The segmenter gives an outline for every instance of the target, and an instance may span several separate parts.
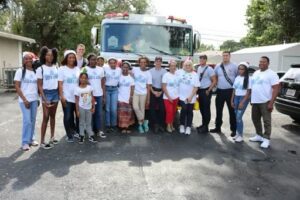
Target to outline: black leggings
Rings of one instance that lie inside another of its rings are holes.
[[[180,99],[181,112],[180,110],[180,125],[183,125],[187,127],[191,127],[193,119],[193,112],[194,104],[190,104],[192,103],[185,104],[183,100],[182,102]]]

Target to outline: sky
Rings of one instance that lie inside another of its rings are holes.
[[[236,41],[243,37],[247,34],[247,30],[245,13],[246,13],[247,6],[250,2],[250,0],[150,0],[153,6],[153,10],[156,15],[163,16],[168,16],[170,15],[186,19],[188,24],[191,24],[195,30],[197,30],[201,35],[201,42],[207,44],[211,44],[217,47],[223,43],[223,41],[232,39]]]

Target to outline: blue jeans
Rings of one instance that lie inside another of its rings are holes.
[[[106,126],[117,126],[117,110],[118,92],[118,88],[116,87],[106,86],[106,122]]]
[[[38,101],[32,101],[34,102],[30,102],[30,109],[26,108],[24,102],[20,103],[20,107],[23,115],[23,119],[22,136],[22,146],[26,144],[30,145],[35,138],[35,127],[36,117],[38,105]]]
[[[66,102],[66,107],[63,107],[64,117],[63,116],[63,121],[67,137],[71,139],[72,137],[73,139],[73,135],[77,129],[77,124],[80,124],[77,121],[78,118],[76,116],[76,123],[74,119],[76,104],[71,102]]]
[[[240,134],[238,135],[243,136],[243,122],[242,118],[244,113],[246,109],[248,104],[249,104],[249,99],[245,101],[242,109],[238,109],[238,107],[241,101],[243,100],[244,96],[235,96],[234,99],[234,103],[236,118],[237,134]]]
[[[100,131],[102,122],[101,120],[102,110],[102,96],[96,96],[98,97],[94,97],[95,101],[95,111],[92,117],[93,131],[96,132]]]

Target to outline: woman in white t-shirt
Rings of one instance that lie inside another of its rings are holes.
[[[179,97],[181,109],[180,116],[180,125],[179,130],[181,134],[191,135],[191,128],[193,117],[193,110],[194,104],[196,101],[196,95],[198,88],[199,86],[200,88],[200,83],[197,74],[193,69],[193,65],[192,61],[188,60],[184,62],[184,64],[183,69],[180,70],[176,73],[179,77]]]
[[[122,133],[130,133],[129,126],[133,125],[135,121],[134,119],[134,115],[132,106],[132,102],[134,87],[134,80],[129,74],[129,70],[131,66],[129,62],[124,62],[122,65],[122,74],[119,81],[118,96],[118,127],[122,129]]]
[[[112,132],[116,131],[117,125],[117,114],[118,94],[118,85],[121,74],[121,70],[117,65],[117,59],[115,58],[111,58],[109,59],[108,60],[108,66],[104,66],[105,78],[105,92],[106,90],[105,99],[105,107],[106,113],[105,117],[106,123],[106,129],[108,132]]]
[[[74,142],[74,136],[79,138],[78,131],[79,133],[79,120],[76,116],[76,122],[74,121],[75,107],[76,107],[75,102],[75,96],[74,92],[78,84],[78,79],[80,71],[77,65],[76,56],[76,52],[72,50],[68,50],[64,52],[64,59],[61,64],[64,65],[59,68],[58,77],[59,91],[60,99],[62,104],[64,115],[63,122],[64,120],[64,125],[67,136],[67,142]]]
[[[101,120],[102,114],[102,108],[103,102],[105,98],[105,78],[104,71],[103,67],[96,66],[97,62],[96,59],[97,59],[95,54],[89,54],[87,58],[88,59],[88,63],[86,67],[85,68],[88,75],[89,82],[91,86],[93,89],[93,94],[95,101],[95,112],[93,113],[92,120],[93,130],[95,134],[95,136],[99,134],[100,138],[104,138],[106,137],[105,132],[101,131],[102,119]]]
[[[16,91],[19,97],[18,99],[19,103],[22,113],[23,117],[22,136],[22,150],[27,152],[30,148],[30,146],[38,146],[38,144],[35,140],[35,127],[36,117],[38,105],[38,98],[39,100],[38,93],[37,80],[35,72],[32,66],[32,58],[30,54],[25,54],[23,58],[23,67],[17,70],[14,78]]]
[[[236,119],[237,128],[236,135],[233,139],[237,142],[242,142],[243,140],[243,122],[242,118],[245,111],[249,102],[250,91],[249,84],[249,77],[248,68],[249,66],[247,62],[241,62],[238,67],[238,74],[239,74],[236,78],[233,85],[233,91],[231,99],[231,104],[234,109],[235,109]]]
[[[149,131],[149,129],[148,120],[145,120],[145,107],[149,107],[150,99],[150,90],[152,83],[152,79],[151,74],[148,70],[147,72],[147,67],[149,64],[149,59],[146,57],[140,57],[138,61],[140,67],[134,67],[132,70],[132,75],[134,76],[135,84],[133,99],[133,108],[137,117],[139,125],[138,129],[140,133],[144,133]]]
[[[37,70],[37,75],[39,92],[42,100],[43,114],[43,118],[41,128],[41,142],[40,144],[42,148],[47,149],[52,149],[53,145],[58,143],[58,140],[54,138],[55,128],[55,119],[57,107],[59,99],[58,88],[58,78],[57,57],[57,49],[49,49],[46,47],[42,47],[40,53],[40,62],[42,65]],[[45,143],[45,135],[49,119],[50,117],[50,127],[51,135],[49,143]]]
[[[171,60],[169,64],[169,72],[165,73],[162,79],[162,88],[164,93],[163,97],[164,101],[166,115],[166,119],[165,119],[167,126],[167,128],[166,128],[169,133],[173,132],[175,129],[173,125],[174,119],[176,115],[177,110],[179,86],[179,80],[177,75],[176,74],[177,62],[173,60]]]
[[[94,113],[95,109],[95,102],[93,96],[93,89],[88,83],[88,75],[85,68],[84,67],[79,77],[79,85],[75,89],[76,113],[76,114],[79,119],[79,132],[80,136],[79,140],[79,144],[81,144],[84,142],[84,138],[85,132],[86,131],[89,137],[89,141],[93,143],[96,143],[97,141],[94,136],[94,134],[92,130],[92,113]]]

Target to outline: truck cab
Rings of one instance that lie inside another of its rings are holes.
[[[145,15],[121,13],[110,13],[105,16],[100,26],[94,26],[92,29],[92,35],[93,45],[99,49],[99,54],[105,58],[115,57],[124,61],[130,62],[132,66],[138,66],[137,61],[139,57],[144,56],[148,57],[150,60],[150,67],[153,67],[155,56],[161,56],[163,60],[162,66],[167,68],[169,60],[183,61],[189,57],[193,57],[194,50],[199,46],[199,33],[193,33],[193,27],[187,24],[186,20],[177,18],[172,16],[167,17]]]

